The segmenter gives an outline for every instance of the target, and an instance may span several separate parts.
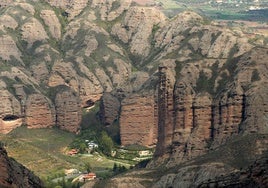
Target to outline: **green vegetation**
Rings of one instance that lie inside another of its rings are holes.
[[[113,3],[112,1],[112,6],[111,11],[113,11],[117,10],[120,6],[120,4],[121,6],[120,1],[114,1]]]
[[[251,82],[253,82],[261,80],[259,73],[257,69],[254,69],[252,73],[251,80]]]
[[[158,4],[164,9],[163,12],[170,18],[174,16],[180,12],[187,10],[192,10],[200,13],[200,14],[213,19],[224,20],[239,20],[262,21],[266,22],[268,13],[267,10],[249,10],[249,6],[258,6],[257,3],[255,4],[251,1],[248,3],[239,3],[236,1],[230,1],[223,3],[217,3],[216,1],[200,0],[201,1],[195,0],[190,1],[186,0],[157,0]]]
[[[84,126],[80,134],[76,135],[55,128],[47,129],[28,129],[25,125],[14,130],[10,133],[6,135],[0,135],[1,144],[5,146],[10,156],[17,160],[31,170],[37,175],[41,177],[45,183],[46,187],[54,187],[58,186],[65,187],[75,187],[82,184],[77,183],[71,184],[72,178],[66,177],[63,170],[73,168],[83,172],[93,172],[97,174],[97,177],[104,178],[104,179],[120,173],[124,172],[138,162],[133,162],[133,158],[125,157],[129,154],[122,154],[123,158],[115,158],[111,157],[112,151],[118,150],[110,136],[104,131],[100,124],[94,123],[94,121],[98,122],[96,114],[99,111],[98,102],[92,110],[92,113],[84,112],[84,118],[87,117],[82,122]],[[89,152],[86,140],[90,140],[99,145],[99,147]],[[79,149],[79,154],[73,155],[69,155],[68,153],[72,148]],[[137,151],[131,151],[128,153],[136,153],[134,157],[137,157]],[[139,147],[129,148],[134,149],[145,149]],[[92,125],[90,120],[94,120]],[[126,149],[123,153],[127,151]]]
[[[64,169],[68,169],[75,168],[82,172],[89,171],[96,173],[98,177],[107,178],[124,171],[134,163],[126,160],[108,158],[100,152],[101,153],[95,152],[102,150],[97,150],[92,154],[79,154],[72,156],[67,154],[71,147],[70,147],[75,140],[81,140],[84,138],[91,139],[85,135],[90,135],[90,131],[88,130],[78,136],[55,128],[49,129],[27,129],[24,125],[14,130],[10,133],[6,135],[0,135],[1,143],[6,146],[9,156],[12,157],[33,171],[37,175],[43,179],[48,187],[54,187],[63,183],[67,186],[71,185],[70,180],[68,179],[63,180],[57,183],[53,180],[57,178],[63,179],[64,175]],[[111,141],[107,134],[103,133],[103,138],[100,138],[104,144],[106,142],[109,149]],[[116,162],[118,169],[114,170],[114,165]],[[77,185],[75,183],[71,186]]]
[[[14,158],[19,162],[23,164],[27,167],[32,170],[38,175],[42,177],[47,176],[51,174],[55,174],[62,173],[63,168],[69,168],[72,164],[74,162],[73,159],[63,154],[66,148],[66,144],[71,143],[75,136],[75,135],[56,129],[28,129],[23,126],[14,130],[7,135],[3,135],[0,137],[3,143],[7,146],[7,150],[10,156]]]

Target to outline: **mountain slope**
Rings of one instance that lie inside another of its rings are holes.
[[[268,129],[267,73],[268,48],[253,42],[257,37],[248,35],[236,29],[216,26],[213,22],[191,11],[185,11],[170,19],[155,7],[144,7],[136,5],[131,1],[97,0],[51,1],[19,0],[1,7],[0,19],[2,24],[0,28],[0,101],[0,133],[6,133],[23,124],[30,128],[39,128],[56,126],[67,131],[78,133],[81,129],[80,124],[83,111],[89,110],[101,99],[101,122],[107,127],[120,126],[121,145],[139,144],[156,148],[155,158],[148,166],[155,168],[167,162],[167,167],[173,167],[198,158],[233,142],[235,138],[250,135],[267,134]],[[261,155],[267,148],[262,141],[257,146],[256,155]],[[228,173],[237,167],[225,168],[223,163],[223,172]]]
[[[40,179],[37,177],[30,171],[20,164],[15,161],[15,160],[8,157],[6,151],[1,145],[0,150],[0,186],[3,187],[30,187],[38,188],[39,187],[44,187]]]

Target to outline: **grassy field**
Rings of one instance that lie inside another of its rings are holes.
[[[0,135],[0,139],[5,145],[9,156],[15,159],[31,170],[37,175],[42,178],[50,177],[50,178],[59,176],[64,173],[64,169],[76,168],[81,171],[85,171],[85,164],[88,163],[91,165],[93,171],[103,173],[103,172],[113,168],[114,163],[120,164],[126,167],[130,166],[129,164],[123,161],[115,161],[111,159],[108,159],[104,156],[98,154],[90,155],[82,155],[70,156],[66,155],[67,148],[70,143],[76,138],[76,135],[55,128],[51,129],[28,129],[25,127],[19,127],[7,135]]]
[[[237,7],[236,4],[228,4],[222,5],[218,7],[218,6],[206,3],[202,3],[197,1],[194,3],[193,1],[191,2],[180,0],[155,0],[155,2],[157,2],[162,5],[163,11],[167,16],[172,17],[176,15],[176,14],[185,10],[193,10],[212,19],[221,20],[239,20],[256,21],[267,22],[268,11],[267,10],[260,10],[248,11],[249,5],[244,5],[244,4]]]

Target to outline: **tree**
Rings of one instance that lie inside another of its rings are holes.
[[[81,153],[85,153],[86,149],[87,149],[87,145],[84,143],[80,143],[79,146],[79,152]]]
[[[114,162],[113,171],[114,172],[116,172],[118,167],[117,166],[116,162],[115,164]]]
[[[89,162],[85,162],[87,163],[84,163],[84,166],[87,172],[90,173],[92,170],[92,168]]]
[[[107,133],[103,131],[102,133],[101,131],[100,141],[99,141],[101,149],[103,153],[110,156],[111,154],[112,149],[114,146],[113,140],[109,137]]]

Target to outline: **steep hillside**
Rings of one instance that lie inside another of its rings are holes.
[[[33,188],[44,187],[40,179],[37,177],[30,171],[20,164],[18,163],[13,159],[9,158],[5,149],[4,149],[1,144],[0,149],[0,187],[6,188],[11,187],[26,187]]]
[[[121,146],[136,144],[152,147],[156,146],[155,159],[149,163],[149,167],[156,168],[167,162],[166,167],[173,167],[198,158],[233,142],[235,138],[245,138],[249,135],[264,135],[262,141],[253,142],[256,148],[251,156],[263,154],[267,146],[268,118],[267,64],[268,52],[267,46],[260,45],[257,37],[247,35],[236,29],[217,26],[212,22],[193,12],[185,11],[169,20],[160,10],[150,6],[142,7],[129,0],[89,0],[59,1],[17,0],[12,3],[5,1],[0,4],[0,101],[0,133],[6,133],[23,124],[30,128],[42,128],[56,126],[64,130],[76,133],[80,132],[81,113],[90,110],[100,99],[100,120],[105,127],[120,126]],[[227,174],[238,167],[225,167],[223,162],[222,171]],[[245,150],[245,156],[250,151]]]

